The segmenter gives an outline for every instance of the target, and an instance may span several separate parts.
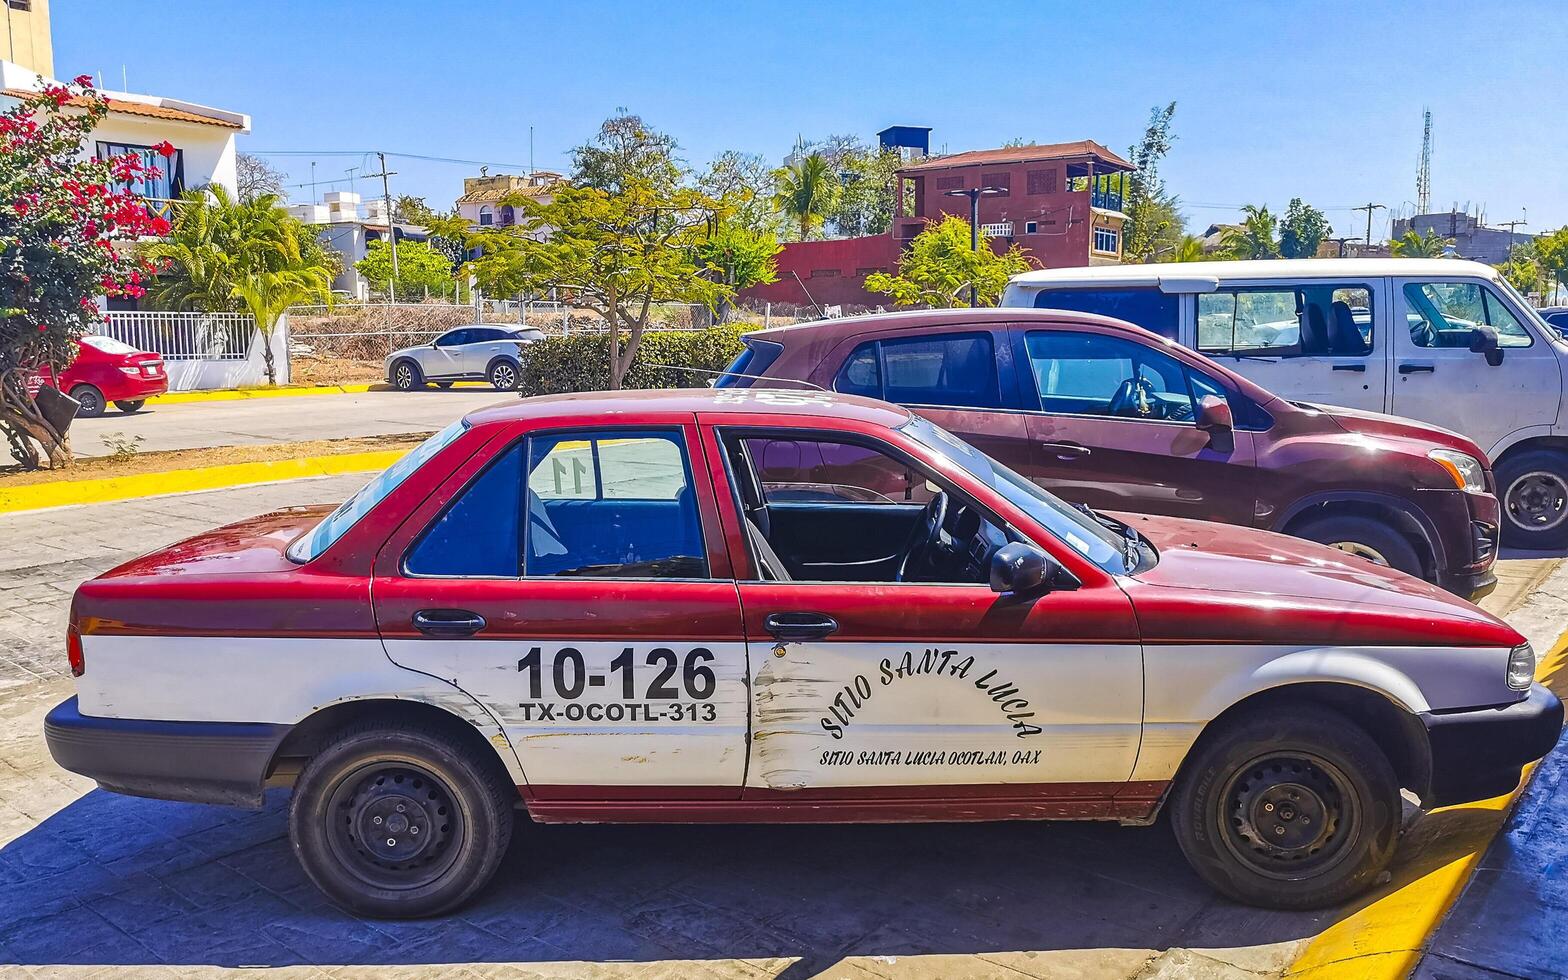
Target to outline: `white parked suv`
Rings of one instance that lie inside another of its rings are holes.
[[[1568,545],[1568,418],[1563,393],[1568,343],[1489,265],[1453,259],[1327,259],[1178,263],[1037,270],[1012,277],[1001,305],[1100,313],[1135,323],[1205,354],[1280,396],[1305,402],[1402,415],[1453,429],[1473,439],[1490,454],[1503,507],[1503,542],[1519,548],[1560,549]]]
[[[473,324],[452,329],[437,337],[432,342],[395,351],[386,358],[384,368],[388,381],[400,391],[419,390],[432,381],[444,389],[459,380],[488,380],[497,390],[516,390],[520,377],[521,348],[544,338],[539,328],[509,324]]]

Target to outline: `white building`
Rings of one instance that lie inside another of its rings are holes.
[[[341,268],[333,283],[333,290],[340,295],[360,301],[368,299],[371,289],[386,291],[389,283],[370,283],[355,269],[355,264],[367,256],[370,242],[385,239],[394,226],[397,240],[425,241],[429,235],[424,227],[400,222],[390,225],[384,198],[372,198],[362,202],[359,194],[352,192],[330,192],[323,195],[321,203],[293,204],[288,207],[289,213],[304,223],[315,227],[318,237],[327,248],[338,255]]]

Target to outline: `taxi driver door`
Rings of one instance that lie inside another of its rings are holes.
[[[908,452],[874,438],[830,429],[703,428],[735,559],[751,664],[752,736],[744,799],[892,807],[900,799],[925,813],[947,800],[961,809],[983,796],[999,815],[1111,813],[1116,795],[1126,793],[1142,730],[1142,657],[1129,600],[1110,577],[1030,600],[997,594],[988,585],[988,564],[973,555],[1007,541],[1008,524],[948,479],[922,467]],[[923,543],[938,490],[946,495],[938,546],[946,550],[938,568],[918,571],[905,560]]]
[[[739,796],[746,758],[747,705],[745,652],[736,593],[694,427],[688,423],[630,427],[587,426],[534,432],[494,442],[462,467],[394,534],[378,557],[374,594],[378,624],[392,661],[454,682],[494,715],[515,750],[533,801],[733,800]]]

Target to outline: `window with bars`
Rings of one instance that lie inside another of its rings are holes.
[[[981,186],[995,188],[1002,192],[993,196],[1005,197],[1010,195],[1010,180],[1011,174],[1006,172],[983,173],[981,180]]]
[[[1027,194],[1032,195],[1042,195],[1055,194],[1057,190],[1057,173],[1054,168],[1027,171]]]
[[[934,181],[934,187],[938,190],[944,190],[961,188],[964,184],[964,180],[962,176],[948,176],[944,177],[937,177]]]

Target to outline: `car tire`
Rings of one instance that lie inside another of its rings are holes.
[[[1172,825],[1180,847],[1194,870],[1215,889],[1239,902],[1279,909],[1313,909],[1339,904],[1373,885],[1393,857],[1402,815],[1399,785],[1390,762],[1371,737],[1341,713],[1326,708],[1301,706],[1249,713],[1202,737],[1184,764],[1171,801]]]
[[[520,381],[520,370],[517,362],[506,358],[497,358],[487,367],[486,376],[495,389],[501,391],[509,391],[516,390]]]
[[[1538,448],[1505,457],[1494,469],[1502,515],[1501,541],[1509,547],[1532,550],[1560,550],[1568,545],[1568,452]]]
[[[1357,515],[1332,515],[1310,521],[1293,530],[1295,536],[1314,541],[1395,569],[1419,578],[1425,578],[1427,573],[1420,556],[1408,539],[1386,524],[1370,518]]]
[[[402,391],[410,391],[419,389],[425,386],[424,376],[420,367],[416,362],[410,359],[401,359],[394,364],[391,370],[389,380],[396,389]]]
[[[80,403],[75,416],[80,418],[94,418],[102,416],[105,412],[106,404],[102,391],[95,386],[88,384],[83,384],[75,387],[68,393],[71,397]]]
[[[414,723],[378,723],[347,728],[301,770],[289,807],[288,824],[293,850],[310,880],[334,903],[354,914],[394,919],[438,915],[465,903],[487,884],[501,864],[512,833],[516,789],[500,767],[461,746],[438,729]]]
[[[126,414],[132,414],[138,412],[145,404],[145,399],[138,399],[136,400],[117,400],[113,403],[120,411]]]

